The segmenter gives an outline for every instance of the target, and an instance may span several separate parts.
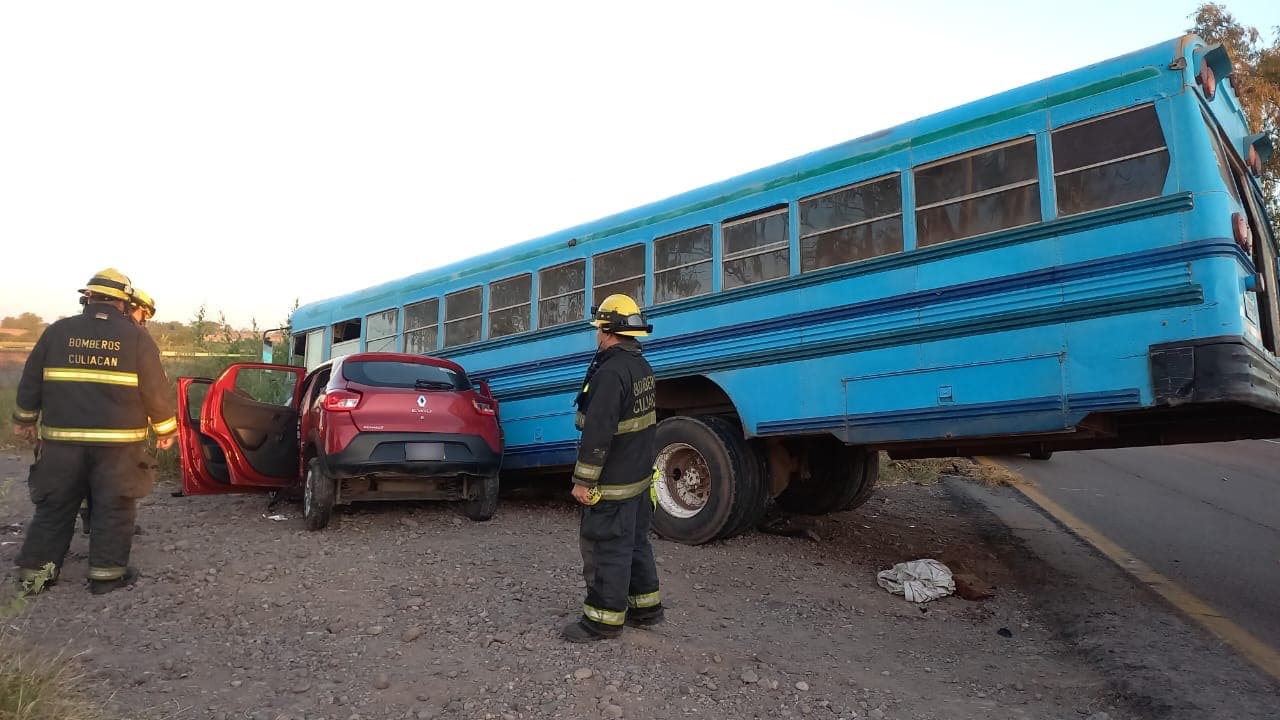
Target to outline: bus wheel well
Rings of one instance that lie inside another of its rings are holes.
[[[701,375],[664,379],[658,381],[656,391],[657,415],[659,420],[674,416],[720,415],[729,418],[740,424],[738,412],[731,398],[717,383]]]

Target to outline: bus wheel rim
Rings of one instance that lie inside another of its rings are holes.
[[[712,477],[706,459],[693,447],[684,443],[673,443],[664,447],[658,454],[656,463],[659,474],[656,485],[658,503],[663,512],[670,516],[681,519],[693,518],[703,510],[710,498]]]

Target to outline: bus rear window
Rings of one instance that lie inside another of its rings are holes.
[[[364,385],[376,387],[465,390],[471,386],[466,376],[451,369],[418,363],[397,361],[356,361],[343,364],[342,373],[347,380]]]
[[[1060,128],[1052,133],[1052,143],[1055,183],[1059,215],[1066,216],[1156,197],[1162,193],[1170,161],[1157,114],[1153,104],[1094,118]]]

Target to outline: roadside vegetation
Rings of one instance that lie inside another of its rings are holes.
[[[886,486],[908,484],[931,485],[941,481],[946,476],[962,477],[989,486],[1012,486],[1022,481],[1016,473],[1001,465],[984,459],[956,457],[909,460],[890,460],[886,454],[881,454],[879,485]]]
[[[102,716],[95,704],[85,697],[86,679],[76,665],[76,659],[60,652],[52,653],[21,636],[21,619],[43,588],[52,578],[54,567],[49,563],[27,588],[6,581],[0,590],[0,656],[0,720],[95,720]],[[16,484],[13,478],[0,478],[0,501]]]

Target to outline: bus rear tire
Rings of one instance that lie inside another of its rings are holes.
[[[1054,452],[1045,450],[1036,450],[1029,453],[1029,458],[1040,461],[1045,461],[1050,460]]]
[[[792,481],[777,498],[778,505],[789,512],[810,515],[819,515],[853,509],[865,503],[871,496],[879,476],[879,454],[858,446],[847,446],[833,438],[826,438],[808,447],[809,479]]]
[[[658,507],[654,517],[654,528],[661,537],[684,544],[697,545],[738,534],[755,526],[764,514],[767,498],[764,469],[761,458],[749,445],[738,428],[731,421],[715,416],[691,417],[678,416],[663,420],[656,430]]]

